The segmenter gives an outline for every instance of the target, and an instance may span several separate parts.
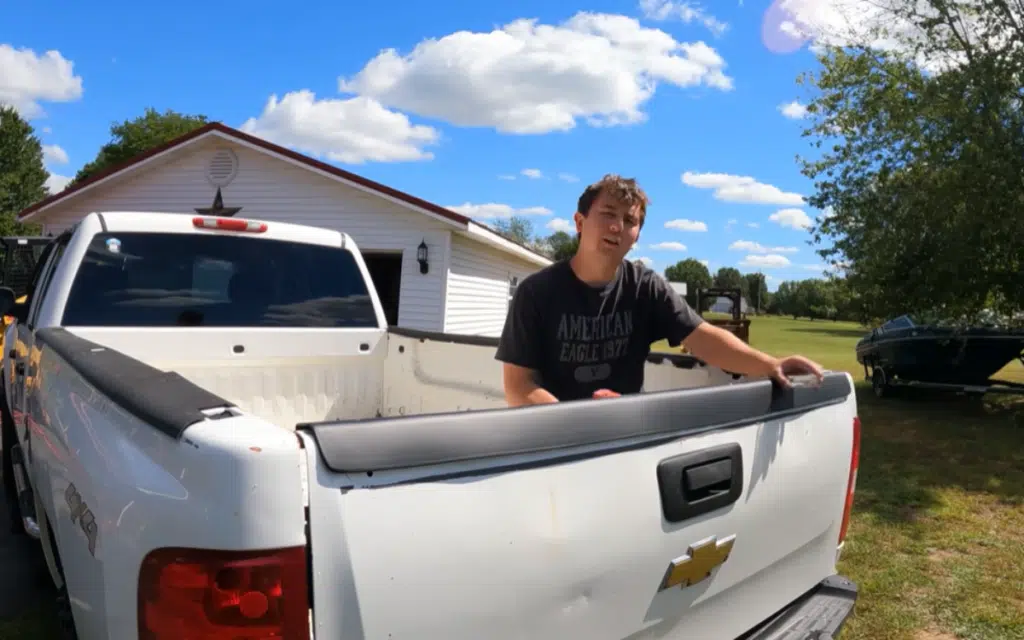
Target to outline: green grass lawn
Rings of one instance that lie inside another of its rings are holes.
[[[862,596],[841,640],[1024,640],[1024,401],[1000,400],[979,405],[949,395],[877,400],[862,381],[858,385],[859,412],[864,429],[854,514],[839,570],[859,583]],[[854,357],[854,345],[866,330],[853,324],[760,317],[751,323],[751,344],[774,355],[802,354],[830,369],[849,371],[859,382],[864,376]],[[53,637],[52,611],[30,612],[18,621],[0,621],[0,640],[40,640]],[[1017,363],[1003,371],[1001,377],[1024,382],[1024,368]]]
[[[855,343],[867,330],[850,323],[795,321],[787,318],[755,317],[750,328],[752,345],[773,355],[805,354],[830,369],[849,371],[858,382],[858,405],[863,427],[861,459],[854,510],[840,571],[858,583],[862,591],[854,614],[841,640],[1024,640],[1024,400],[995,399],[978,406],[959,396],[931,394],[876,400],[854,355]],[[1024,367],[1017,362],[1000,372],[1001,378],[1024,382]],[[663,343],[655,348],[670,350]]]

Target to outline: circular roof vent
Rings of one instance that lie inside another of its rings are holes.
[[[215,186],[219,187],[223,187],[230,183],[236,176],[238,171],[238,160],[237,156],[233,150],[226,148],[222,148],[215,151],[210,160],[207,170],[206,176],[208,181]]]

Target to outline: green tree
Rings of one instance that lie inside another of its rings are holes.
[[[495,232],[507,239],[525,246],[532,246],[534,239],[534,231],[532,221],[522,216],[511,216],[511,217],[497,219],[490,225]]]
[[[698,290],[710,287],[713,281],[708,268],[701,262],[693,258],[688,258],[666,268],[664,272],[665,278],[670,282],[682,282],[687,284],[687,291],[686,300],[691,307],[696,308],[696,294]]]
[[[50,194],[45,184],[48,174],[43,163],[42,146],[31,125],[21,117],[13,107],[0,106],[0,235],[34,235],[39,233],[38,227],[17,222],[16,217],[19,212]]]
[[[769,295],[765,276],[761,273],[749,273],[742,276],[744,281],[743,294],[752,308],[763,312],[767,307]]]
[[[68,186],[72,186],[85,180],[92,176],[125,162],[140,154],[188,133],[209,123],[205,115],[188,115],[169,110],[161,113],[153,108],[147,108],[142,116],[111,125],[110,131],[112,139],[102,146],[95,159],[82,167]]]
[[[546,242],[548,249],[548,255],[554,260],[563,260],[571,258],[576,253],[579,244],[578,237],[563,231],[557,231],[547,238]]]
[[[744,277],[738,269],[731,267],[722,267],[716,273],[713,280],[713,286],[717,288],[744,289]]]
[[[950,318],[972,319],[987,306],[1003,313],[1018,311],[1024,296],[1024,227],[1020,222],[1024,195],[1024,112],[1021,108],[1020,78],[1024,76],[1024,30],[1018,2],[979,0],[970,3],[945,0],[882,3],[888,12],[873,30],[848,48],[828,48],[820,58],[821,70],[802,79],[817,92],[809,106],[810,125],[805,132],[820,157],[803,160],[803,173],[816,182],[808,204],[833,214],[822,218],[812,230],[814,241],[825,246],[818,252],[832,264],[843,263],[862,315],[888,317],[905,312],[935,312]],[[867,41],[883,37],[896,46],[884,51],[870,48]]]

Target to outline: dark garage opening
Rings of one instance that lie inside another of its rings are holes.
[[[393,326],[398,324],[399,303],[401,283],[402,256],[400,252],[381,253],[367,252],[363,256],[375,288],[384,310],[388,325]]]

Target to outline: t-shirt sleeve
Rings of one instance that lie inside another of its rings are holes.
[[[530,288],[525,280],[517,289],[510,304],[496,353],[495,358],[500,361],[536,370],[541,366],[541,352],[540,341],[542,337],[541,320],[536,300],[530,293]]]
[[[667,281],[655,273],[651,273],[652,285],[651,287],[654,305],[654,311],[653,315],[655,340],[666,339],[671,347],[678,347],[704,320],[671,286]]]

